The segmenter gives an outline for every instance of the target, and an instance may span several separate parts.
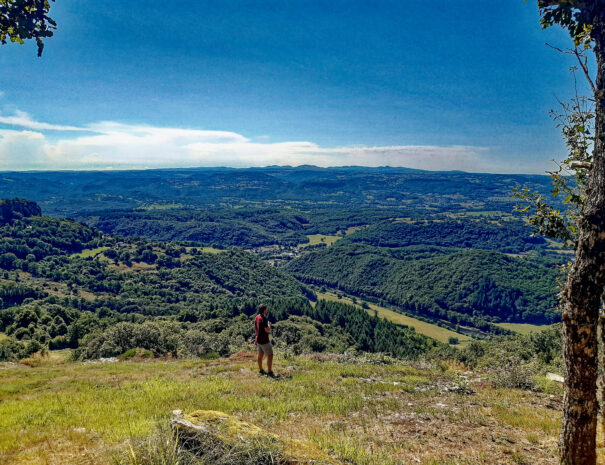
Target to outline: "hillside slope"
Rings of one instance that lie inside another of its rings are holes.
[[[415,463],[422,465],[455,464],[549,465],[556,461],[562,395],[559,387],[550,384],[546,393],[494,387],[485,380],[485,373],[439,370],[381,358],[355,358],[331,355],[297,356],[284,360],[279,352],[275,370],[283,376],[280,380],[272,380],[255,374],[254,354],[239,354],[230,360],[145,361],[141,360],[111,363],[71,363],[61,360],[33,359],[28,362],[32,367],[17,365],[1,366],[3,381],[11,388],[0,391],[0,465],[72,465],[76,463],[129,465],[147,463],[150,455],[160,463],[176,463],[176,449],[170,438],[168,422],[173,409],[221,411],[288,438],[308,440],[343,464],[370,465],[393,465]],[[229,463],[251,464],[232,453]],[[268,460],[254,465],[275,463]]]
[[[466,250],[421,246],[402,248],[379,248],[343,240],[330,247],[310,252],[288,263],[285,268],[303,281],[340,289],[350,294],[377,299],[398,306],[404,311],[447,321],[453,324],[469,325],[482,329],[489,329],[488,321],[547,323],[557,321],[558,317],[554,310],[556,305],[556,287],[557,268],[542,259],[529,257],[517,258],[496,252],[480,250]]]
[[[276,342],[285,341],[295,353],[326,350],[341,352],[351,348],[373,352],[387,352],[400,357],[415,357],[433,347],[436,343],[407,329],[366,314],[363,310],[322,301],[312,307],[309,302],[313,294],[290,275],[239,249],[219,250],[207,253],[201,248],[170,242],[153,242],[138,238],[127,239],[105,235],[93,228],[72,221],[39,216],[14,218],[0,226],[0,331],[11,337],[0,340],[0,360],[18,359],[46,347],[51,349],[78,348],[77,356],[83,358],[119,355],[134,348],[143,348],[157,355],[188,356],[212,353],[226,355],[238,351],[253,335],[252,317],[259,302],[268,302],[275,327]]]

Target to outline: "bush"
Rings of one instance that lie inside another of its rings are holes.
[[[507,360],[496,367],[492,367],[492,372],[490,375],[490,380],[493,387],[498,388],[535,390],[536,386],[535,377],[539,371],[538,365],[534,360],[526,363],[522,363],[518,360]]]
[[[173,322],[159,321],[148,321],[140,324],[125,322],[119,323],[104,330],[87,334],[82,340],[80,347],[76,351],[75,356],[79,359],[86,359],[117,356],[131,349],[141,348],[153,352],[154,356],[164,356],[169,355],[177,357],[181,341],[182,331],[179,325]]]
[[[122,354],[121,354],[116,357],[122,360],[133,358],[154,358],[153,353],[149,350],[144,349],[140,348],[134,348],[128,350]]]
[[[58,336],[50,340],[49,346],[49,350],[59,350],[64,349],[69,347],[69,343],[68,339],[64,336]]]
[[[221,334],[218,335],[205,332],[198,330],[189,330],[184,335],[182,340],[183,342],[184,356],[204,357],[210,354],[229,355],[231,351],[229,347],[229,339]]]
[[[547,372],[561,373],[562,369],[561,342],[561,324],[549,327],[545,330],[527,335],[520,335],[500,337],[487,341],[472,341],[461,349],[449,346],[441,346],[432,350],[423,356],[425,360],[438,364],[444,361],[450,361],[463,364],[467,369],[474,369],[479,368],[485,371],[493,386],[499,388],[515,388],[535,390],[542,392],[549,392],[557,389],[552,383],[540,376]]]
[[[0,340],[0,361],[15,361],[20,359],[26,356],[25,345],[12,338],[7,338]]]

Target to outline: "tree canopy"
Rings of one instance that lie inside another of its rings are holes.
[[[35,39],[38,50],[38,56],[41,56],[44,48],[44,44],[43,39],[54,36],[53,30],[56,30],[57,23],[48,16],[51,6],[49,0],[0,0],[0,44],[7,44],[8,41],[24,44],[25,40]]]

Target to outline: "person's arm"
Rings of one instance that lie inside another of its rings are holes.
[[[269,322],[267,322],[267,325],[265,329],[266,333],[270,333],[271,329],[271,323]]]

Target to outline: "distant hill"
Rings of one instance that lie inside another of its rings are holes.
[[[237,169],[229,168],[201,168],[127,171],[77,172],[0,172],[0,191],[4,196],[29,198],[39,203],[47,215],[72,217],[85,212],[112,209],[130,209],[142,206],[176,204],[186,207],[221,208],[233,206],[257,206],[338,207],[375,207],[422,208],[430,211],[457,210],[501,210],[510,211],[514,202],[511,195],[511,186],[524,185],[548,193],[551,179],[545,176],[481,174],[458,172],[432,172],[389,167],[377,168],[354,167],[324,168],[302,166]]]

